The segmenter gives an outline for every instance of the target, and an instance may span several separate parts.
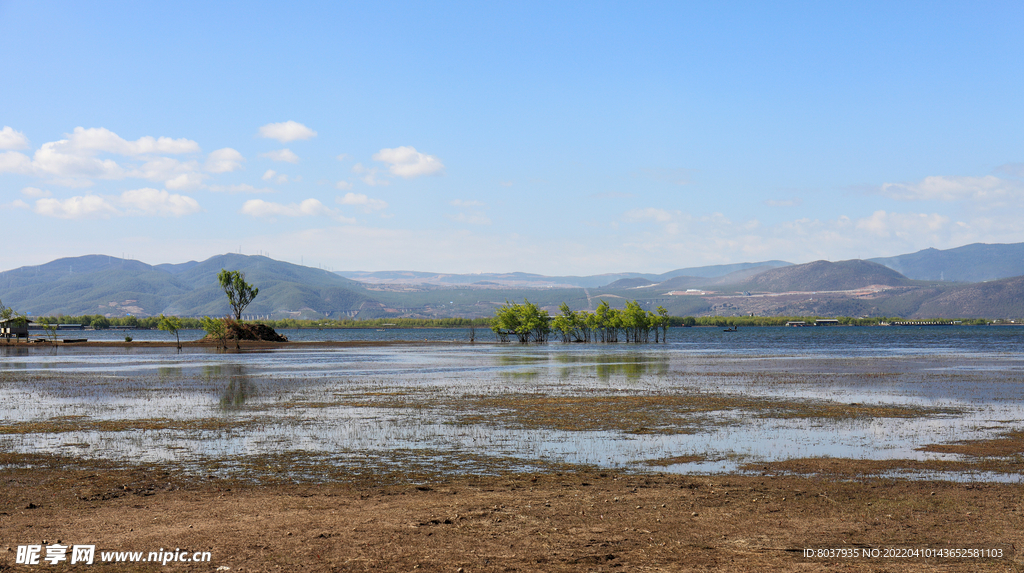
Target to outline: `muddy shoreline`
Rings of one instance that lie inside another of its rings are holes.
[[[156,466],[67,468],[59,458],[39,459],[30,467],[5,466],[0,472],[4,485],[0,492],[0,570],[36,570],[15,563],[18,544],[94,544],[99,551],[209,551],[210,563],[167,565],[178,570],[265,571],[752,571],[1019,571],[1024,565],[1019,549],[1024,543],[1024,486],[1017,484],[961,484],[949,482],[759,475],[684,476],[654,473],[640,475],[588,470],[454,477],[439,475],[425,481],[378,484],[373,474],[324,483],[259,484],[177,472]],[[103,564],[108,571],[150,571],[160,565],[151,563]],[[987,551],[988,557],[952,557],[949,550]]]
[[[772,353],[700,354],[678,349],[486,347],[477,352],[465,342],[337,342],[241,343],[242,351],[216,352],[197,343],[135,342],[99,342],[9,353],[0,376],[0,394],[6,406],[0,432],[0,571],[38,570],[15,563],[19,545],[95,544],[98,551],[209,551],[211,562],[167,564],[179,570],[220,571],[815,571],[1023,571],[1024,429],[1020,425],[1021,356],[989,346],[905,345],[900,350],[880,357],[856,340],[814,355],[782,345]],[[104,571],[153,571],[154,563],[107,563]]]

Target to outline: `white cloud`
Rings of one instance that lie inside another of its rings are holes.
[[[41,198],[50,197],[51,193],[48,191],[33,187],[26,187],[21,190],[22,195],[33,198]]]
[[[377,179],[378,169],[374,168],[366,168],[360,163],[356,163],[352,168],[352,172],[357,174],[364,183],[371,186],[387,186],[390,182],[385,179]]]
[[[306,140],[315,137],[318,133],[302,124],[292,121],[288,121],[280,123],[273,123],[267,124],[259,128],[259,136],[266,138],[275,139],[283,143],[298,140]]]
[[[27,174],[32,172],[32,163],[29,157],[21,153],[13,151],[0,152],[0,173],[6,173]]]
[[[437,157],[421,153],[411,146],[402,146],[395,148],[384,148],[371,157],[376,161],[380,161],[389,164],[389,171],[394,175],[405,178],[410,178],[432,174],[441,174],[445,167]]]
[[[198,173],[184,173],[170,179],[166,180],[165,185],[168,188],[174,190],[182,190],[197,189],[201,187],[205,176]]]
[[[476,211],[462,212],[452,215],[445,215],[445,217],[452,221],[477,225],[489,225],[493,222],[481,211],[476,209]],[[485,203],[475,200],[465,200],[457,199],[449,202],[449,204],[456,207],[471,208],[476,208],[483,207]]]
[[[633,267],[656,269],[665,264],[676,267],[776,259],[799,263],[822,259],[837,260],[883,256],[914,252],[929,247],[946,249],[974,242],[995,242],[1019,234],[1002,211],[999,219],[976,217],[962,220],[945,213],[899,213],[877,211],[859,216],[838,216],[828,219],[803,218],[768,224],[755,218],[733,221],[721,214],[692,215],[681,211],[651,208],[633,210],[623,215],[622,232],[613,227],[606,237],[609,242],[603,251],[608,261]]]
[[[949,218],[938,214],[914,213],[909,214],[887,212],[883,210],[878,210],[868,217],[860,219],[855,223],[855,228],[860,231],[865,231],[879,237],[889,238],[916,239],[934,235],[947,229],[951,222]]]
[[[5,150],[11,150],[24,149],[29,147],[29,142],[26,136],[21,132],[19,132],[8,126],[4,126],[0,133],[0,149]]]
[[[197,201],[190,197],[150,188],[125,191],[119,196],[110,196],[90,194],[68,198],[63,200],[46,197],[37,199],[34,210],[37,214],[64,219],[105,218],[112,216],[181,216],[198,212],[200,208]]]
[[[343,181],[338,181],[335,185],[336,188],[340,190],[347,190],[352,189],[353,185],[351,182],[342,180]]]
[[[223,148],[209,153],[205,168],[206,170],[213,173],[221,173],[230,172],[242,169],[242,164],[245,160],[241,153],[231,148]]]
[[[182,162],[174,158],[158,157],[147,161],[140,166],[128,172],[125,176],[146,179],[153,181],[167,181],[176,180],[176,185],[187,185],[198,186],[203,181],[203,176],[199,172],[199,163],[194,161]]]
[[[34,211],[41,215],[64,219],[99,218],[106,218],[112,215],[119,215],[120,213],[104,196],[90,195],[72,197],[64,200],[49,198],[37,199]]]
[[[180,216],[194,213],[200,210],[198,202],[190,197],[177,194],[171,194],[164,190],[158,190],[150,188],[143,188],[122,193],[119,203],[125,210],[125,215],[145,215]]]
[[[51,175],[64,179],[120,179],[125,177],[126,173],[116,162],[110,159],[101,160],[90,155],[77,153],[73,149],[68,153],[67,139],[54,142],[45,143],[35,152],[32,163],[33,170],[41,174]]]
[[[46,177],[54,184],[73,187],[87,187],[93,185],[94,179],[117,180],[127,178],[140,178],[155,181],[174,181],[174,185],[196,185],[194,177],[180,179],[180,175],[193,174],[200,168],[196,161],[182,161],[157,154],[179,154],[200,152],[197,142],[186,139],[157,138],[146,136],[134,141],[125,140],[108,129],[76,127],[65,139],[44,143],[33,155],[31,160],[24,154],[13,152],[0,153],[0,171]],[[131,158],[125,168],[114,159],[98,157],[100,153],[115,154]],[[20,141],[19,133],[2,131],[0,139],[12,140],[19,147],[28,140]],[[131,159],[142,159],[141,165]]]
[[[283,173],[279,173],[269,168],[263,175],[262,179],[265,181],[272,181],[275,183],[288,183],[288,176]]]
[[[349,205],[362,206],[367,211],[387,209],[388,203],[382,200],[374,199],[369,198],[367,195],[348,192],[342,197],[336,197],[336,202],[345,205]]]
[[[260,154],[260,157],[268,158],[274,161],[288,162],[294,164],[299,162],[299,157],[288,148],[282,149]]]
[[[262,180],[267,181],[273,181],[279,184],[287,183],[290,177],[286,174],[281,174],[269,168],[262,176]],[[292,180],[296,182],[301,182],[303,177],[297,176]]]
[[[880,193],[895,199],[910,200],[962,201],[967,200],[984,202],[1000,199],[1010,195],[1024,194],[1024,185],[989,175],[981,177],[962,177],[930,176],[915,184],[886,183],[881,186]]]
[[[339,161],[343,161],[347,160],[349,156],[346,154],[343,153],[338,155],[337,154],[336,159]]]
[[[76,127],[72,134],[68,134],[67,139],[56,142],[62,148],[61,152],[83,152],[88,153],[105,152],[128,156],[167,153],[172,154],[197,153],[201,150],[197,142],[186,139],[173,139],[165,137],[156,138],[149,136],[145,136],[135,141],[127,141],[106,128],[90,128]]]
[[[339,210],[328,208],[317,199],[311,198],[298,203],[284,204],[264,201],[259,199],[248,200],[244,203],[240,212],[255,217],[269,217],[282,216],[289,217],[312,216],[328,216],[342,222],[353,223],[354,219],[346,218],[340,215]]]

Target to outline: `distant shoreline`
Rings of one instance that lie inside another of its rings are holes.
[[[379,347],[409,345],[438,345],[471,344],[467,342],[453,341],[404,340],[375,341],[358,340],[354,341],[294,341],[280,342],[258,341],[240,341],[237,349],[233,341],[227,342],[227,351],[300,347],[311,348],[325,347],[332,348],[355,347]],[[67,343],[59,340],[55,343],[49,342],[30,342],[0,341],[0,347],[9,348],[37,348],[42,349],[60,347],[70,348],[77,347],[100,348],[177,348],[178,344],[173,341],[90,341]],[[182,341],[180,345],[183,350],[195,348],[207,348],[222,349],[225,345],[217,341],[197,340],[199,341]],[[472,344],[496,344],[493,342],[478,342]]]

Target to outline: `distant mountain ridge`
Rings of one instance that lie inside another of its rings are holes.
[[[899,273],[880,264],[861,260],[838,261],[840,262],[816,261],[806,264],[767,270],[750,278],[749,285],[753,288],[772,292],[795,291],[837,291],[858,289],[874,285],[897,286],[909,286],[912,281]]]
[[[37,267],[24,267],[0,273],[0,300],[19,311],[34,314],[109,314],[115,316],[130,314],[141,316],[162,314],[186,316],[223,316],[230,310],[216,277],[222,268],[244,272],[248,281],[260,287],[260,294],[246,310],[246,314],[303,313],[310,315],[340,315],[358,310],[366,303],[375,303],[361,284],[322,270],[276,261],[266,257],[225,254],[199,262],[153,266],[138,261],[98,255],[59,259]]]
[[[946,251],[929,250],[884,259],[889,265],[864,260],[818,261],[797,265],[776,261],[679,269],[662,274],[614,273],[584,277],[548,277],[531,273],[447,274],[406,271],[374,273],[335,273],[258,256],[224,254],[201,261],[155,265],[103,255],[71,257],[0,273],[0,300],[16,310],[36,316],[60,314],[222,316],[228,313],[227,300],[216,279],[219,269],[240,270],[261,292],[244,314],[286,318],[369,318],[392,317],[433,318],[493,316],[494,309],[508,301],[527,298],[555,314],[563,301],[575,309],[593,310],[603,299],[619,309],[629,300],[637,300],[645,308],[665,307],[672,315],[778,315],[1018,318],[1024,318],[1024,272],[1012,278],[998,275],[1017,269],[1024,244],[972,245]],[[980,283],[948,282],[966,276],[995,277]],[[377,282],[359,282],[340,275],[369,276]],[[907,277],[888,265],[910,267],[913,276]]]
[[[1006,244],[988,244],[976,243],[952,249],[940,250],[931,248],[913,253],[891,257],[875,258],[869,260],[886,266],[912,279],[919,280],[934,280],[972,283],[1024,275],[1024,243]]]
[[[483,283],[494,285],[529,287],[541,287],[548,286],[594,288],[608,286],[621,280],[641,279],[654,283],[659,283],[672,278],[683,276],[702,278],[713,278],[752,268],[772,268],[785,266],[793,264],[783,261],[774,260],[761,262],[728,264],[678,269],[661,274],[628,272],[583,276],[550,276],[521,272],[499,273],[453,274],[412,271],[337,271],[340,276],[371,284],[419,284],[444,285],[467,285]]]

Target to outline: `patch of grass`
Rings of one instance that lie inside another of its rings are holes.
[[[672,394],[639,395],[557,396],[542,394],[516,394],[470,397],[445,404],[446,408],[459,413],[458,418],[460,424],[500,424],[507,427],[528,429],[547,428],[568,431],[617,431],[634,434],[686,434],[699,432],[701,428],[738,422],[707,416],[713,412],[746,411],[757,417],[778,419],[811,418],[841,419],[880,418],[910,418],[952,413],[952,409],[849,404],[821,401],[791,401],[744,396],[700,393],[680,395]]]
[[[1014,456],[1019,458],[1024,455],[1024,431],[1017,430],[1004,433],[1000,437],[991,439],[963,441],[951,444],[930,444],[917,449],[919,451],[958,454],[974,457],[1007,457]]]
[[[695,463],[707,461],[714,461],[704,455],[681,455],[665,458],[646,460],[642,463],[647,466],[666,467],[673,465],[680,464]]]
[[[954,460],[915,460],[905,459],[883,460],[872,460],[823,457],[819,458],[798,458],[773,462],[754,462],[742,465],[738,469],[745,471],[771,471],[792,474],[810,474],[835,478],[873,476],[888,474],[908,474],[926,472],[943,472],[960,473],[983,472],[1017,474],[1024,470],[1024,466],[1020,458],[1014,459]]]
[[[214,431],[232,429],[240,429],[265,423],[256,419],[241,420],[222,418],[206,418],[190,420],[175,420],[164,418],[110,420],[90,420],[84,416],[61,416],[38,422],[24,422],[0,426],[0,434],[30,434],[39,433],[56,434],[80,431],[92,431],[121,432],[147,430]]]

